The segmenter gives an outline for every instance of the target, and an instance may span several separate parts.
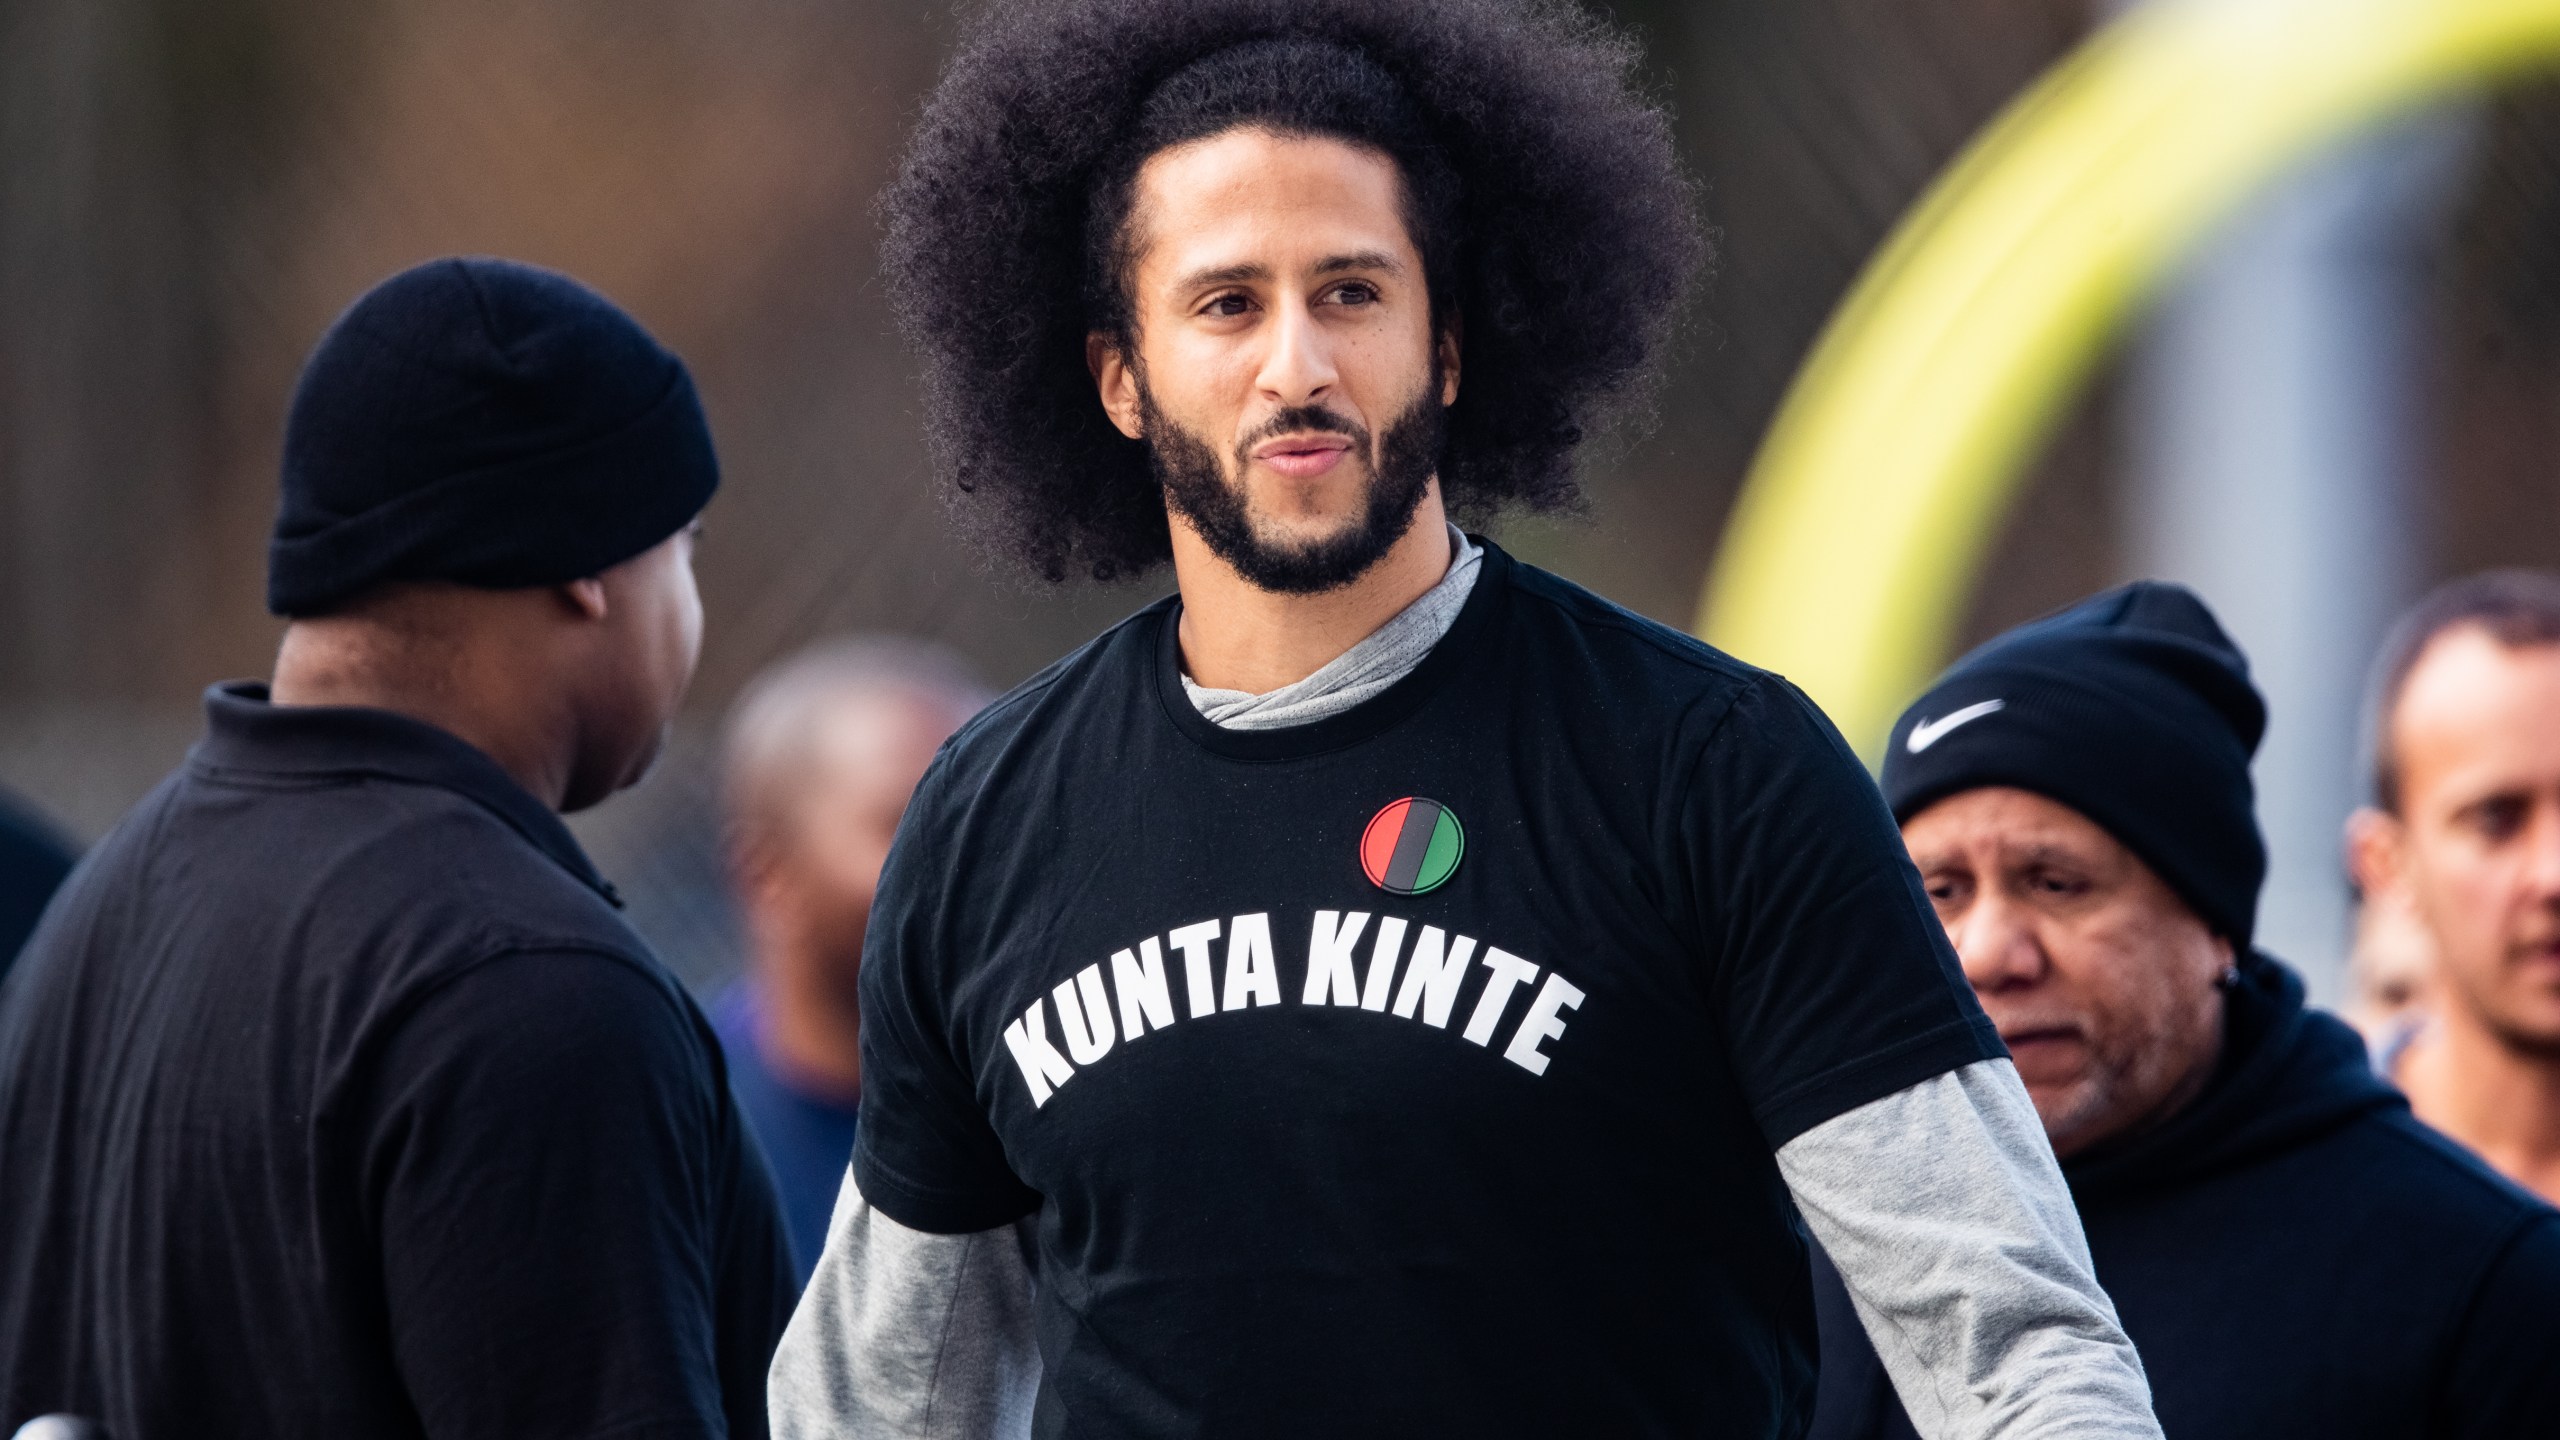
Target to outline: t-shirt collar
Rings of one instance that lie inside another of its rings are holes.
[[[1178,634],[1180,597],[1172,597],[1155,608],[1157,689],[1163,712],[1174,727],[1203,748],[1242,761],[1281,761],[1323,754],[1349,747],[1382,732],[1414,713],[1466,666],[1487,635],[1490,618],[1507,596],[1511,558],[1483,536],[1469,536],[1482,550],[1481,568],[1456,619],[1420,663],[1383,691],[1343,711],[1309,723],[1276,729],[1236,730],[1222,728],[1201,714],[1184,689]]]
[[[226,773],[313,778],[375,777],[447,790],[469,798],[496,814],[541,852],[618,908],[624,903],[615,888],[602,877],[558,815],[524,789],[489,755],[443,729],[388,710],[345,706],[282,706],[271,703],[265,682],[237,681],[212,686],[206,693],[207,732],[188,756],[189,769],[214,778]]]
[[[1439,582],[1377,629],[1307,677],[1262,694],[1202,687],[1184,675],[1184,690],[1195,706],[1225,729],[1277,729],[1328,717],[1383,691],[1418,665],[1456,620],[1481,568],[1482,548],[1455,526],[1447,525],[1454,560]]]

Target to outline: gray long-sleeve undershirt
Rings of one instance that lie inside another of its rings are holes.
[[[1861,1319],[1918,1432],[1928,1440],[2158,1440],[2140,1362],[2093,1277],[2077,1214],[2010,1062],[1994,1059],[1933,1078],[1832,1119],[1781,1147],[1776,1160],[1802,1215],[1844,1276]],[[820,1264],[776,1354],[768,1405],[776,1440],[1009,1440],[1026,1435],[1041,1366],[1033,1339],[1029,1222],[969,1235],[931,1235],[904,1227],[871,1207],[848,1176]]]
[[[2071,1198],[2016,1070],[2005,1060],[1976,1062],[1818,1124],[1779,1149],[1776,1160],[1800,1213],[1843,1275],[1859,1315],[1918,1432],[1928,1440],[2158,1440],[2140,1361],[2097,1282]],[[871,1208],[848,1173],[820,1262],[774,1360],[768,1405],[776,1440],[994,1440],[1027,1435],[1041,1368],[1032,1330],[1031,1220],[978,1234],[936,1235],[911,1230]],[[1360,702],[1411,670],[1453,622],[1476,578],[1478,550],[1453,529],[1453,566],[1441,583],[1384,627],[1305,681],[1263,697],[1185,687],[1205,716],[1236,729],[1307,723]]]

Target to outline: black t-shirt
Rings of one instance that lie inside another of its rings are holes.
[[[682,1437],[764,1435],[764,1373],[794,1288],[770,1186],[727,1090],[716,1043],[695,1006],[617,916],[607,887],[557,818],[479,752],[443,732],[382,711],[270,707],[256,686],[213,692],[206,739],[73,876],[0,995],[0,1433],[48,1410],[100,1418],[117,1440],[169,1437]]]
[[[853,1166],[865,1196],[888,1217],[926,1232],[975,1232],[1038,1210],[1039,1435],[1794,1435],[1809,1403],[1814,1339],[1805,1242],[1772,1156],[1789,1138],[1861,1104],[2003,1050],[1969,993],[1871,782],[1812,705],[1786,685],[1488,548],[1483,572],[1451,632],[1405,680],[1342,715],[1281,732],[1220,731],[1181,691],[1172,601],[1146,609],[995,706],[950,742],[911,806],[879,893],[863,968],[865,1112]]]

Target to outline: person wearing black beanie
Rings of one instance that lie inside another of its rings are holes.
[[[2266,706],[2251,682],[2247,661],[2200,599],[2182,586],[2146,581],[2120,588],[2002,635],[1961,660],[1906,712],[1893,731],[1883,772],[1885,795],[1898,821],[1906,822],[1939,799],[1967,790],[2007,785],[2046,796],[2090,817],[2134,852],[2236,951],[2248,949],[2267,860],[2255,815],[2249,764],[2266,728]]]
[[[2254,818],[2249,764],[2267,722],[2245,658],[2198,596],[2176,585],[2142,581],[1999,636],[1955,664],[1893,728],[1882,779],[1886,798],[1975,991],[2011,1049],[2070,1182],[2100,1278],[2142,1356],[2164,1433],[2185,1437],[2505,1437],[2540,1432],[2560,1410],[2560,1379],[2542,1341],[2560,1293],[2560,1217],[2412,1118],[2402,1097],[2373,1075],[2355,1032],[2307,1004],[2299,977],[2251,944],[2267,853]],[[1917,1433],[1857,1322],[1858,1305],[1829,1264],[1816,1260],[1822,1358],[1813,1440],[1891,1440]]]
[[[796,1292],[770,1178],[742,1123],[705,1017],[619,914],[621,900],[560,820],[645,774],[696,666],[703,620],[691,564],[695,520],[718,483],[710,436],[685,366],[617,306],[568,277],[501,259],[442,259],[394,276],[355,302],[314,351],[290,409],[267,601],[288,622],[271,682],[214,686],[202,742],[72,875],[0,999],[0,1434],[40,1413],[88,1416],[121,1440],[183,1435],[766,1434],[764,1370]]]
[[[609,300],[566,276],[511,261],[452,257],[418,266],[379,284],[334,324],[306,365],[287,420],[279,511],[269,551],[268,609],[283,617],[317,616],[388,580],[441,580],[494,589],[542,586],[598,574],[664,541],[705,509],[719,481],[710,433],[686,366]]]

